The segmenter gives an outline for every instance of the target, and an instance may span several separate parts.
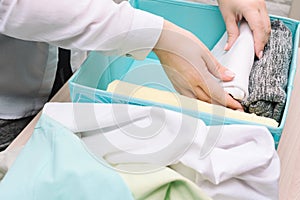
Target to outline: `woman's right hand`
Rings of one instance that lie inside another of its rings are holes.
[[[227,93],[223,89],[220,85],[218,79],[224,81],[229,81],[234,78],[234,74],[219,63],[206,46],[194,35],[190,32],[183,29],[170,22],[165,20],[163,29],[159,40],[154,48],[154,50],[163,66],[166,73],[176,90],[183,95],[202,100],[214,104],[218,104],[237,110],[243,110],[241,104],[235,100]]]

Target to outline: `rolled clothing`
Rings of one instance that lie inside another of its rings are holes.
[[[226,82],[222,82],[222,85],[225,91],[232,95],[235,99],[240,100],[245,100],[248,96],[249,75],[254,62],[254,41],[252,32],[247,22],[243,20],[239,26],[240,34],[236,41],[229,51],[225,51],[224,47],[227,41],[228,37],[227,33],[224,33],[222,37],[214,47],[212,50],[213,54],[221,64],[229,69],[235,73],[235,77],[232,81]]]
[[[259,60],[255,60],[249,78],[249,97],[244,101],[242,103],[246,111],[261,116],[272,118],[279,122],[285,105],[286,97],[286,89],[288,77],[288,71],[292,56],[292,33],[280,20],[271,21],[271,34],[269,40],[264,49],[263,57]]]
[[[175,108],[179,108],[183,113],[189,114],[194,111],[201,112],[213,115],[209,120],[213,120],[213,116],[225,117],[226,118],[239,120],[252,124],[258,124],[271,127],[278,127],[279,123],[274,119],[258,116],[254,114],[251,114],[234,110],[218,105],[211,104],[197,99],[193,99],[176,93],[171,92],[148,87],[117,80],[115,80],[109,84],[106,91],[115,94],[124,96],[124,102],[129,100],[125,98],[130,98],[131,101],[134,102],[139,99],[140,100],[139,104],[144,105],[156,105],[158,104],[166,106],[171,106]]]

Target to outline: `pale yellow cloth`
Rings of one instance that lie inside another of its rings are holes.
[[[202,112],[228,118],[240,120],[268,126],[273,127],[278,127],[278,123],[274,119],[258,116],[254,114],[251,114],[233,110],[225,107],[211,104],[198,100],[194,99],[181,95],[172,92],[164,91],[152,88],[137,85],[129,83],[122,81],[116,80],[108,85],[107,91],[113,93],[121,95],[128,96],[131,98],[135,98],[149,101],[162,104],[178,107],[183,109],[195,111]]]
[[[158,171],[140,174],[119,173],[133,194],[133,195],[136,200],[211,200],[211,198],[206,195],[196,184],[184,177],[175,171],[167,167],[164,167]]]

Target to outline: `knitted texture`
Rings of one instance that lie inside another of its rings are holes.
[[[272,118],[279,122],[281,118],[284,109],[286,98],[286,89],[288,78],[288,71],[292,56],[292,33],[280,20],[271,21],[271,34],[268,42],[264,50],[264,54],[262,58],[255,61],[251,70],[249,78],[249,95],[247,99],[242,102],[246,112],[253,113],[262,116]]]

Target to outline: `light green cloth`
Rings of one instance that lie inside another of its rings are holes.
[[[197,185],[184,177],[175,171],[167,167],[164,167],[158,171],[140,174],[119,173],[127,185],[132,192],[135,199],[138,200],[211,200],[211,198],[206,195]]]

